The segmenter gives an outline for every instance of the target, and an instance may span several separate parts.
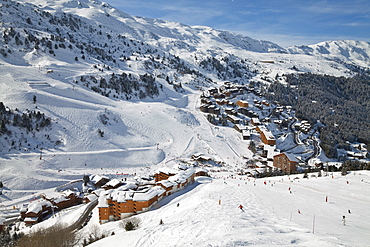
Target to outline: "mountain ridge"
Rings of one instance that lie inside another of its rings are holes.
[[[192,27],[177,23],[141,17],[134,17],[98,1],[2,1],[3,7],[2,16],[5,21],[1,27],[0,70],[3,76],[1,102],[11,110],[17,109],[22,113],[39,110],[51,119],[52,128],[38,133],[28,132],[22,129],[17,132],[17,136],[24,136],[12,147],[10,138],[2,137],[2,154],[6,159],[10,155],[30,152],[37,158],[43,145],[45,155],[51,159],[40,167],[67,169],[93,163],[110,160],[109,167],[118,168],[123,162],[128,168],[161,164],[167,160],[191,154],[186,147],[191,146],[217,157],[253,157],[244,148],[237,134],[211,127],[199,109],[199,95],[210,87],[224,85],[225,81],[245,86],[254,84],[258,92],[264,91],[266,86],[275,82],[287,85],[285,74],[314,73],[349,77],[369,67],[366,61],[356,57],[356,50],[351,57],[335,55],[331,57],[308,55],[301,48],[289,53],[286,49],[267,41],[260,41],[226,31],[215,30],[209,27]],[[40,165],[38,158],[30,162],[36,172],[32,176],[43,179],[38,173]],[[23,157],[16,160],[6,160],[7,164],[16,163],[22,172]],[[179,133],[173,128],[177,128],[187,133],[197,133],[189,138],[187,134]],[[50,136],[48,142],[38,139],[43,135]],[[88,153],[106,149],[107,153]],[[364,43],[363,53],[370,54]],[[32,96],[37,96],[37,103],[32,103]],[[72,166],[70,159],[78,159]],[[58,153],[58,158],[52,157],[52,153]],[[14,179],[10,185],[18,186]],[[83,152],[82,158],[75,158]],[[154,148],[159,143],[160,148]],[[140,155],[146,160],[139,159]],[[169,123],[176,127],[169,127]]]

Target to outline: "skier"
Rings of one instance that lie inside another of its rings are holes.
[[[242,211],[244,212],[243,206],[240,204],[239,207],[241,210]]]
[[[342,218],[343,226],[346,226],[346,219],[344,215],[343,216]]]

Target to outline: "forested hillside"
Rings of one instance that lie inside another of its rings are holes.
[[[322,142],[321,145],[328,157],[337,157],[336,147],[344,149],[349,148],[345,141],[370,143],[370,117],[368,113],[370,112],[370,72],[367,71],[350,78],[307,73],[301,74],[290,74],[285,76],[288,84],[275,83],[270,85],[268,97],[285,105],[292,105],[296,110],[296,116],[302,119],[306,119],[313,123],[320,122],[325,125],[321,128],[320,138]]]

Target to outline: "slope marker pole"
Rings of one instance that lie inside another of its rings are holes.
[[[315,215],[313,215],[313,228],[312,232],[314,235],[315,222]]]

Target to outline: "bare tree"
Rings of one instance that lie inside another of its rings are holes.
[[[71,247],[76,246],[79,240],[76,233],[73,231],[71,231],[63,225],[58,224],[49,228],[43,228],[33,231],[29,234],[22,237],[18,242],[18,247],[41,247],[39,246],[48,247]]]

